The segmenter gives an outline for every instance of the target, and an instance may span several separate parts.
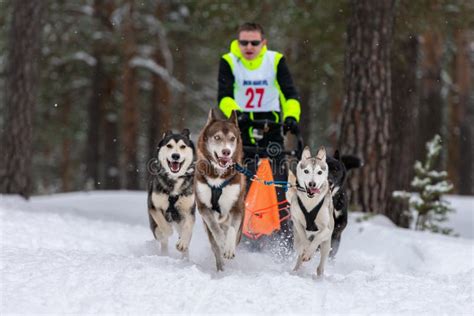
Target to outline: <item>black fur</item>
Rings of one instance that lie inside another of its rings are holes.
[[[347,210],[348,204],[345,188],[345,184],[347,176],[347,172],[351,169],[362,167],[362,161],[357,157],[349,155],[340,156],[339,152],[337,149],[333,157],[327,156],[326,162],[327,162],[329,170],[328,179],[331,190],[339,188],[337,192],[333,196],[334,209],[341,213],[337,218],[335,214],[335,224],[331,239],[331,248],[330,257],[334,258],[337,253],[339,246],[342,233],[347,224],[348,213]]]
[[[189,147],[191,147],[193,151],[193,155],[195,156],[195,148],[194,144],[189,137],[190,133],[189,129],[184,129],[181,134],[175,134],[171,131],[168,131],[163,134],[162,138],[158,144],[157,148],[155,152],[155,159],[158,155],[158,153],[161,147],[162,147],[166,144],[172,139],[174,139],[177,143],[180,139],[181,140]]]
[[[148,186],[148,209],[155,209],[158,207],[152,204],[152,193],[163,193],[169,196],[169,206],[167,210],[162,210],[168,223],[173,221],[180,222],[181,216],[175,206],[176,201],[181,197],[193,194],[194,173],[195,165],[195,148],[193,143],[189,137],[189,130],[185,129],[181,134],[175,134],[169,131],[163,134],[163,137],[160,141],[155,152],[155,166],[153,174],[150,175]],[[193,154],[193,161],[184,174],[179,179],[184,179],[181,188],[180,194],[175,197],[170,196],[170,194],[174,189],[178,179],[175,179],[169,177],[165,169],[157,158],[160,149],[168,143],[172,138],[177,142],[181,139],[188,147],[192,148]],[[149,221],[152,232],[155,233],[156,224],[150,214],[149,216]],[[193,207],[191,213],[194,217],[195,211],[195,207]]]

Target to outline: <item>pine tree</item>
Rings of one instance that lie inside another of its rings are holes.
[[[452,234],[453,230],[449,228],[440,227],[439,224],[446,221],[449,213],[455,211],[449,205],[447,201],[442,198],[442,196],[452,190],[453,186],[447,179],[448,175],[446,171],[437,171],[433,169],[438,159],[442,148],[440,135],[436,135],[433,139],[426,144],[427,153],[425,163],[417,161],[414,166],[415,176],[411,183],[411,187],[413,188],[413,192],[399,191],[394,191],[393,196],[395,199],[407,201],[411,211],[414,211],[417,217],[415,225],[415,230],[428,230],[437,233],[448,234]],[[404,211],[410,213],[410,211]]]

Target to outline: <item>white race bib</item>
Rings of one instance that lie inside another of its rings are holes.
[[[264,56],[262,62],[259,68],[254,70],[248,70],[232,53],[234,68],[233,70],[235,79],[234,98],[241,109],[245,112],[264,112],[275,111],[280,112],[279,91],[276,85],[275,58],[276,52],[271,51],[267,51]]]

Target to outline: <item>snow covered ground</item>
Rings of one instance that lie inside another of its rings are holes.
[[[474,281],[474,247],[473,232],[474,198],[449,197],[457,211],[450,224],[461,234],[460,238],[411,231],[394,227],[386,218],[380,216],[360,223],[355,221],[357,214],[352,214],[348,227],[344,233],[337,260],[327,266],[325,280],[312,279],[317,263],[314,259],[297,275],[290,273],[295,260],[279,261],[269,254],[253,253],[239,248],[235,260],[227,262],[225,273],[216,273],[214,261],[200,218],[196,222],[189,261],[182,260],[173,248],[169,257],[160,256],[148,225],[146,210],[146,194],[141,192],[116,191],[110,192],[75,193],[36,197],[27,202],[15,196],[0,196],[0,259],[1,263],[0,314],[76,313],[81,314],[127,313],[133,314],[154,313],[255,313],[282,314],[293,313],[336,314],[472,314],[474,307],[473,285]]]

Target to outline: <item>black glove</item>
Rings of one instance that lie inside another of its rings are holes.
[[[285,135],[288,131],[289,131],[294,134],[298,134],[299,130],[299,127],[297,122],[295,118],[291,117],[287,117],[284,122],[284,126],[283,127]]]
[[[239,129],[243,130],[247,129],[250,125],[251,122],[250,117],[248,112],[238,112],[237,115],[237,117]]]

